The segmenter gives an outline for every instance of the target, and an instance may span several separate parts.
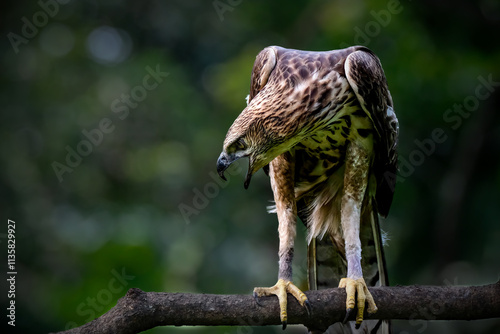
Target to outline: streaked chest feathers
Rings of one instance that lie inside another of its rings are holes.
[[[353,93],[350,92],[345,104],[338,109],[328,121],[320,127],[312,131],[310,135],[298,143],[294,148],[296,157],[296,161],[300,163],[296,168],[295,187],[296,198],[300,198],[307,193],[326,181],[343,166],[347,143],[351,141],[357,142],[367,149],[373,148],[373,135],[374,127],[371,120],[362,109],[359,104]]]

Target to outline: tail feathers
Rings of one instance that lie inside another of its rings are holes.
[[[355,329],[355,323],[351,322],[347,324],[337,323],[329,327],[325,333],[326,334],[379,334],[392,333],[390,327],[390,323],[386,321],[378,320],[365,320],[362,324],[359,329]],[[314,334],[319,334],[318,332]]]
[[[389,286],[389,280],[388,276],[384,250],[384,241],[387,237],[382,230],[381,230],[377,213],[373,211],[370,212],[369,217],[371,227],[373,242],[374,246],[379,278],[378,283],[374,281],[372,286],[380,285],[378,286]],[[371,243],[369,239],[367,243]]]
[[[338,287],[341,278],[347,277],[347,264],[345,258],[344,245],[341,245],[332,238],[325,237],[321,241],[317,238],[313,239],[308,248],[309,284],[309,289],[316,290]],[[370,286],[388,285],[389,283],[383,249],[383,241],[382,232],[379,225],[378,214],[370,208],[366,210],[362,213],[362,217],[360,231],[360,238],[362,246],[362,259],[361,263],[366,284]],[[387,334],[391,333],[390,321],[364,320],[360,329],[355,329],[353,321],[346,324],[337,323],[329,327],[326,333],[333,334],[349,333],[353,334],[368,333]]]
[[[346,277],[347,273],[347,265],[344,254],[343,252],[339,252],[331,239],[326,237],[321,240],[315,237],[311,242],[308,248],[309,272],[309,288],[313,290],[325,289],[334,287],[338,287],[341,278]]]

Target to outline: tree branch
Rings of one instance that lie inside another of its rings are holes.
[[[132,287],[118,302],[116,306],[100,317],[83,326],[59,333],[67,334],[88,333],[137,333],[158,326],[202,325],[207,326],[259,326],[280,324],[278,300],[274,297],[266,297],[259,299],[262,306],[258,306],[251,295],[223,295],[201,294],[146,292]],[[365,314],[365,319],[413,319],[436,320],[473,320],[500,317],[500,282],[482,286],[416,286],[377,287],[369,288],[379,308],[378,312],[372,315]],[[330,289],[306,292],[312,307],[312,315],[308,317],[306,310],[300,306],[296,300],[289,296],[288,301],[288,324],[303,324],[310,328],[324,330],[331,324],[342,320],[345,314],[345,303],[346,295],[344,289]]]

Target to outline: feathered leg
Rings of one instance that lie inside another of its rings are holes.
[[[367,186],[371,158],[369,153],[371,150],[361,147],[355,141],[348,144],[345,161],[344,190],[341,207],[341,222],[345,245],[345,252],[347,263],[347,278],[343,278],[339,284],[339,288],[345,288],[347,293],[346,308],[346,321],[356,304],[358,308],[358,312],[356,318],[356,326],[360,325],[363,320],[363,314],[365,307],[365,301],[368,305],[367,309],[368,313],[373,313],[378,310],[371,294],[368,290],[363,277],[361,262],[360,223],[363,200]]]
[[[270,174],[271,184],[274,195],[279,224],[279,271],[278,282],[273,287],[267,288],[258,287],[254,289],[254,297],[274,295],[278,296],[280,307],[280,316],[284,329],[287,323],[287,293],[291,294],[298,300],[301,305],[306,307],[309,313],[309,303],[305,294],[292,283],[292,264],[296,226],[297,212],[294,189],[294,157],[289,153],[284,153],[273,160],[270,164]]]

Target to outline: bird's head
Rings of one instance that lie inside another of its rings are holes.
[[[276,112],[284,102],[283,93],[284,87],[276,82],[280,81],[273,77],[272,74],[277,62],[277,47],[268,47],[259,53],[256,59],[252,73],[250,94],[247,99],[248,104],[229,129],[224,142],[222,151],[217,162],[217,170],[221,178],[225,180],[224,171],[234,162],[241,158],[247,157],[249,161],[248,170],[244,185],[247,188],[254,173],[265,166],[278,155],[290,149],[290,142],[289,129]]]
[[[224,143],[222,152],[219,157],[217,163],[217,170],[221,178],[225,180],[224,171],[234,162],[242,158],[248,158],[248,169],[244,185],[247,189],[248,188],[252,175],[257,171],[265,166],[278,155],[285,151],[283,143],[279,135],[268,128],[259,119],[251,120],[245,124],[241,124],[242,119],[240,116],[229,130]],[[247,114],[246,110],[241,114]]]

